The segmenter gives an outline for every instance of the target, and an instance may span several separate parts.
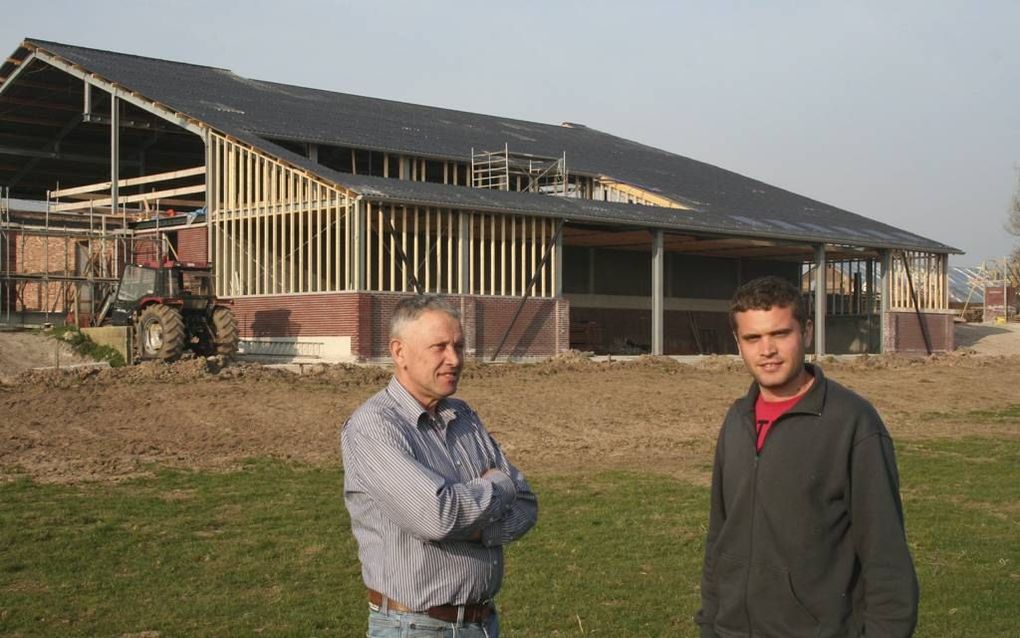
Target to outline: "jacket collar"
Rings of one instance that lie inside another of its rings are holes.
[[[827,392],[827,381],[820,367],[815,364],[805,363],[805,368],[814,378],[814,382],[798,403],[787,412],[788,414],[799,413],[821,415],[824,406]],[[753,381],[746,395],[741,399],[743,411],[753,413],[756,401],[760,393],[760,389],[757,383]]]

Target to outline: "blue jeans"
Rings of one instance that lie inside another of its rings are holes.
[[[370,610],[367,638],[498,638],[499,634],[498,615],[494,612],[484,623],[466,623],[459,625],[438,620],[424,614],[410,613],[402,613],[391,611],[385,614],[380,611]]]

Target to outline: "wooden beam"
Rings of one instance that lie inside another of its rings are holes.
[[[118,204],[134,203],[145,201],[150,201],[187,194],[204,193],[206,189],[205,183],[198,185],[139,194],[118,197]],[[97,206],[109,206],[113,203],[111,198],[104,198],[87,202],[73,202],[58,204],[51,206],[51,212],[78,210],[86,208],[90,205]]]
[[[135,106],[158,116],[197,135],[202,136],[206,135],[206,129],[197,121],[159,103],[143,98],[135,92],[125,90],[119,85],[100,77],[78,65],[70,62],[61,57],[40,49],[34,49],[33,54],[44,62],[88,83],[108,92],[112,95],[124,99]]]
[[[29,53],[24,59],[20,60],[18,64],[14,65],[15,67],[14,71],[0,81],[0,95],[11,86],[14,84],[14,80],[20,76],[30,65],[31,62],[35,57],[34,53]]]
[[[604,188],[616,191],[626,196],[642,201],[648,205],[688,210],[690,208],[671,199],[636,186],[617,181],[605,176],[600,176],[599,180]]]
[[[204,165],[192,168],[117,180],[119,187],[126,187],[193,176],[204,175],[205,171]],[[113,185],[111,181],[50,191],[51,197],[68,197],[108,190]]]
[[[566,243],[571,246],[596,247],[612,248],[617,247],[648,247],[647,231],[634,231],[614,234],[599,234],[580,236],[574,236],[568,237]]]

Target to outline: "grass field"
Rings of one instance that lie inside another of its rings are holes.
[[[163,471],[154,478],[114,484],[44,485],[23,481],[0,485],[0,636],[364,636],[365,606],[356,552],[340,496],[341,471],[253,459],[241,471],[226,473]],[[528,537],[508,550],[508,575],[500,600],[504,636],[693,636],[708,489],[659,474],[627,472],[531,476],[540,498],[540,523]],[[1020,607],[1020,442],[1015,439],[964,438],[900,443],[899,456],[909,536],[922,587],[920,636],[1016,636],[1012,612]],[[1008,411],[974,416],[987,419],[1018,419]]]

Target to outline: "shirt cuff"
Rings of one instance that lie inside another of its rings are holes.
[[[494,498],[498,501],[497,505],[493,508],[490,517],[490,521],[496,521],[503,517],[503,515],[511,509],[516,499],[516,487],[511,478],[499,470],[489,475],[488,479],[492,485]]]

